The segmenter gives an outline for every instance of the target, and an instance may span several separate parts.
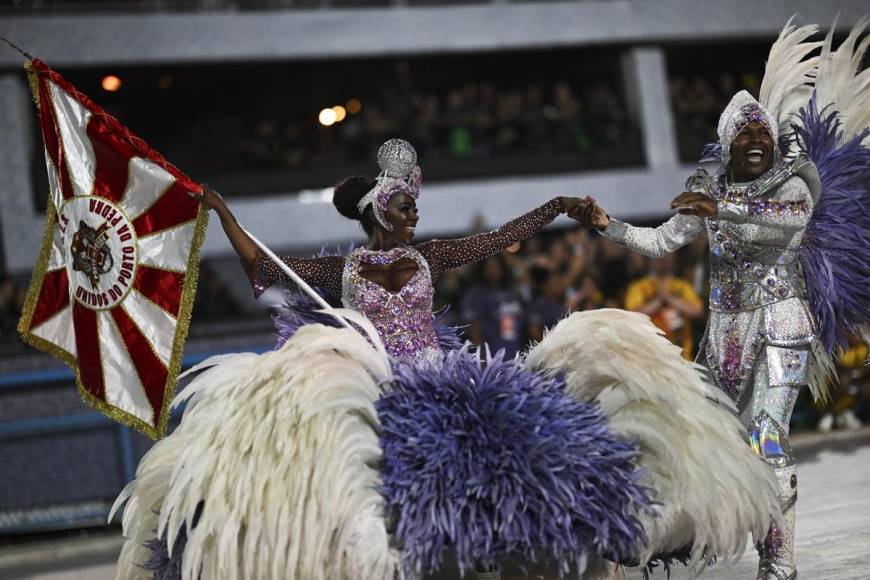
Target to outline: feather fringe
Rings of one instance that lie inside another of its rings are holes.
[[[831,107],[820,111],[814,98],[798,113],[802,123],[794,128],[801,146],[818,171],[822,192],[802,240],[800,252],[811,307],[825,351],[830,355],[838,345],[845,347],[849,337],[860,334],[860,327],[870,322],[870,243],[870,149],[860,143],[870,134],[868,127],[850,139],[843,136],[841,119]]]
[[[627,440],[638,441],[641,452],[639,464],[647,471],[643,482],[654,490],[656,501],[661,504],[653,515],[641,515],[648,541],[637,545],[636,560],[644,567],[658,555],[674,553],[692,545],[688,564],[693,573],[700,573],[712,558],[733,562],[742,556],[749,531],[762,538],[779,510],[776,481],[769,467],[751,451],[729,398],[703,380],[700,367],[683,359],[679,348],[666,340],[646,316],[638,313],[607,309],[573,314],[555,326],[526,358],[530,368],[564,375],[568,392],[582,402],[598,402],[610,420],[610,429]]]
[[[870,17],[866,16],[858,21],[836,51],[832,49],[833,37],[836,26],[836,19],[823,43],[815,86],[816,104],[819,110],[825,111],[830,107],[837,113],[842,123],[842,136],[844,140],[849,140],[862,133],[870,124],[870,69],[860,72],[861,63],[870,44],[870,35],[859,41],[870,22]]]
[[[118,579],[145,578],[147,573],[138,566],[148,559],[144,543],[158,537],[168,546],[167,557],[174,558],[172,548],[184,545],[180,578],[322,580],[365,578],[391,580],[401,576],[398,553],[389,546],[376,466],[381,459],[375,402],[380,396],[380,384],[391,376],[388,358],[371,325],[356,312],[341,311],[368,335],[368,339],[354,331],[311,324],[301,329],[280,350],[260,355],[246,354],[217,356],[189,371],[205,370],[174,400],[174,406],[187,401],[183,420],[173,434],[155,445],[141,461],[135,479],[121,492],[114,509],[127,502],[122,521],[126,541],[118,566]],[[202,513],[194,526],[198,507]]]
[[[813,51],[822,46],[822,42],[809,42],[808,39],[819,31],[818,25],[794,26],[792,16],[783,28],[778,38],[771,47],[759,93],[759,101],[771,114],[776,116],[780,129],[780,134],[784,134],[790,127],[793,121],[792,116],[808,99],[818,63],[818,56],[806,58]]]

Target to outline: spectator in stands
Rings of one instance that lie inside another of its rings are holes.
[[[675,276],[675,257],[672,253],[651,261],[650,274],[631,283],[626,292],[625,309],[641,312],[650,316],[655,324],[662,329],[670,340],[682,348],[684,357],[690,360],[694,358],[694,343],[691,321],[701,317],[703,313],[703,303],[688,280]]]
[[[627,253],[622,247],[604,240],[600,242],[602,251],[599,265],[601,274],[600,281],[600,288],[604,295],[605,306],[615,308],[623,308],[625,289],[629,281],[627,266]]]
[[[226,320],[241,314],[242,310],[240,305],[228,292],[208,264],[202,263],[200,267],[199,280],[197,286],[197,294],[193,313],[194,321],[203,321]]]
[[[529,270],[534,290],[534,299],[528,308],[527,316],[528,320],[527,333],[528,339],[534,342],[540,342],[543,338],[545,329],[552,328],[566,313],[564,294],[564,287],[561,280],[547,267],[536,265]]]
[[[837,363],[837,374],[839,381],[839,388],[834,390],[833,399],[829,404],[818,425],[818,429],[823,432],[829,432],[835,427],[845,429],[853,429],[862,427],[862,421],[856,416],[855,408],[862,391],[861,383],[866,373],[866,363],[868,359],[868,344],[859,336],[853,336],[849,342],[849,348],[840,354]]]
[[[16,288],[11,278],[5,275],[0,275],[0,331],[4,341],[14,340],[17,335],[17,322],[20,315],[20,309],[16,307]]]
[[[475,344],[479,346],[486,344],[494,351],[504,349],[506,357],[513,357],[523,348],[525,340],[525,326],[523,320],[523,310],[520,301],[513,288],[502,257],[497,254],[483,262],[480,268],[480,282],[469,288],[462,301],[463,320],[468,324],[468,338]]]
[[[568,299],[568,309],[571,311],[582,311],[601,308],[605,306],[605,297],[603,293],[600,289],[599,277],[594,273],[590,271],[584,274],[579,278],[579,282],[576,287],[570,289],[570,295]]]

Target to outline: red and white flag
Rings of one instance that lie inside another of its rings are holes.
[[[18,329],[26,342],[61,359],[74,370],[80,395],[86,402],[112,418],[157,439],[165,435],[169,405],[175,389],[195,291],[199,253],[207,221],[207,210],[188,194],[201,188],[41,61],[34,59],[26,66],[40,116],[50,188],[46,231]]]

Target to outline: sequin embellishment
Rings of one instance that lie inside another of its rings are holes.
[[[422,360],[434,361],[433,353],[440,353],[437,337],[432,324],[432,303],[434,291],[428,263],[415,248],[403,246],[387,251],[374,251],[363,248],[356,249],[347,257],[343,278],[342,300],[345,306],[363,313],[374,325],[389,354],[399,360]],[[366,279],[359,274],[360,263],[384,265],[393,263],[405,257],[415,260],[419,269],[408,282],[397,292],[391,292],[376,283]]]

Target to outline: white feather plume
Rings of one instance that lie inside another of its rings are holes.
[[[822,42],[808,42],[809,38],[818,32],[818,25],[793,26],[793,16],[783,28],[778,38],[771,47],[759,93],[759,102],[776,118],[781,135],[786,133],[790,128],[790,123],[794,122],[793,114],[808,101],[812,91],[812,84],[818,62],[818,56],[805,58],[813,51],[821,46]]]
[[[375,403],[382,383],[390,379],[390,364],[383,347],[370,323],[354,312],[340,312],[364,332],[313,325],[304,326],[280,350],[259,355],[247,354],[217,356],[195,367],[203,370],[173,402],[188,402],[182,422],[170,436],[156,444],[141,460],[135,479],[120,494],[114,509],[127,501],[122,523],[127,540],[119,560],[117,578],[126,580],[148,577],[138,565],[148,557],[142,544],[153,537],[155,528],[171,548],[182,525],[189,535],[183,557],[183,579],[195,580],[199,577],[220,580],[354,580],[359,578],[393,580],[401,575],[399,554],[389,546],[376,463],[381,459]],[[192,517],[200,501],[205,505],[196,527],[192,529]]]
[[[870,21],[870,17],[865,16],[856,23],[847,37],[835,51],[833,47],[833,35],[836,28],[836,18],[823,43],[819,61],[817,76],[815,83],[819,112],[829,107],[837,112],[843,123],[843,136],[849,139],[870,125],[870,69],[860,71],[862,60],[870,44],[870,34],[861,39]]]
[[[743,555],[749,532],[762,538],[779,509],[776,479],[767,465],[751,451],[729,399],[703,379],[699,366],[682,358],[680,348],[668,342],[644,314],[608,309],[573,314],[554,327],[528,355],[527,364],[533,369],[564,373],[568,392],[581,401],[598,401],[610,421],[610,429],[627,440],[637,441],[641,450],[640,467],[647,470],[643,481],[653,489],[660,504],[655,517],[644,515],[641,519],[650,542],[638,549],[642,565],[656,554],[672,552],[694,541],[690,569],[699,574],[711,557],[731,562]]]

